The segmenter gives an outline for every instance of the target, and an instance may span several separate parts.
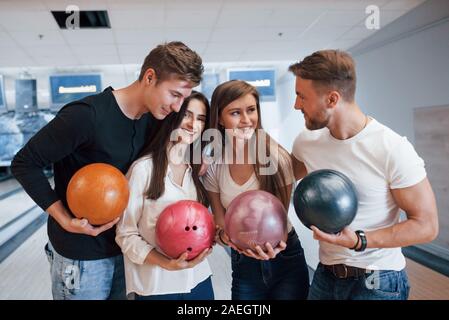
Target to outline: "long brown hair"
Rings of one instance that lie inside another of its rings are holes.
[[[225,128],[219,124],[221,114],[225,107],[234,101],[249,94],[255,98],[258,118],[257,128],[255,134],[257,139],[252,139],[256,144],[256,162],[253,166],[261,190],[269,192],[280,199],[286,209],[288,208],[290,195],[287,191],[287,185],[286,177],[290,168],[283,167],[285,163],[290,165],[288,152],[271,138],[262,128],[260,108],[259,95],[255,87],[243,81],[237,80],[232,80],[221,84],[214,90],[211,101],[210,129],[219,129],[223,139],[222,143],[223,151],[225,146]],[[267,151],[271,150],[270,145],[278,149],[278,159],[273,159],[278,167],[278,170],[272,175],[261,174],[261,170],[266,167],[260,162],[259,155],[259,136],[262,132],[266,135],[265,146]]]
[[[146,193],[147,199],[156,200],[160,198],[165,193],[165,185],[164,180],[167,174],[168,160],[167,151],[170,141],[170,137],[173,131],[179,128],[186,113],[187,108],[190,102],[195,99],[203,103],[206,107],[206,120],[204,132],[208,125],[209,121],[209,111],[210,107],[207,99],[201,92],[192,91],[192,94],[187,98],[184,101],[179,112],[168,115],[164,120],[160,120],[156,122],[156,128],[153,135],[148,140],[148,142],[141,152],[140,157],[151,156],[153,164],[151,182]],[[197,152],[202,152],[204,146],[204,142],[198,143],[190,143],[190,154],[189,163],[192,168],[192,176],[197,193],[197,200],[208,207],[207,193],[199,178],[199,171],[202,164],[194,164],[193,155]],[[201,151],[194,150],[199,147]],[[197,139],[201,140],[201,136]]]

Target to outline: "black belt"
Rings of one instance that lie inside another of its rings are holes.
[[[372,270],[360,268],[343,264],[327,265],[321,264],[325,269],[326,270],[333,274],[336,278],[342,279],[351,278],[357,278],[362,276],[368,273],[368,274],[372,272]]]

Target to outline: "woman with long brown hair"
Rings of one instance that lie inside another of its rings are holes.
[[[134,162],[127,174],[130,187],[130,199],[127,208],[117,226],[116,240],[122,249],[125,265],[126,292],[135,294],[137,300],[214,299],[214,295],[211,280],[211,270],[208,263],[205,259],[212,249],[206,249],[197,257],[189,261],[187,259],[188,251],[177,258],[168,258],[158,247],[155,240],[155,226],[161,212],[168,206],[180,200],[195,200],[208,206],[207,196],[198,176],[200,164],[193,164],[193,157],[195,153],[201,154],[201,136],[208,122],[209,104],[205,96],[197,92],[193,92],[182,104],[180,112],[169,115],[159,126],[138,160]]]
[[[204,177],[203,183],[207,191],[218,229],[217,241],[223,245],[230,245],[232,254],[232,299],[307,299],[309,284],[308,271],[300,241],[290,222],[288,222],[288,234],[287,243],[282,241],[275,249],[269,243],[263,248],[256,246],[254,250],[243,250],[235,246],[224,231],[224,218],[227,208],[232,200],[241,193],[250,190],[264,190],[277,197],[288,211],[294,178],[289,153],[273,140],[262,128],[260,110],[259,95],[256,89],[244,81],[232,80],[219,85],[214,91],[211,102],[210,129],[219,130],[221,137],[221,143],[220,159],[210,165]],[[267,150],[270,154],[270,163],[263,159]]]

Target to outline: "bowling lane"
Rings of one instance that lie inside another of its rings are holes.
[[[23,189],[22,190],[1,200],[0,201],[0,228],[1,228],[22,214],[29,209],[35,206],[34,202],[26,193]]]
[[[47,241],[46,226],[44,225],[36,232],[6,259],[0,265],[0,274],[2,275],[0,283],[0,299],[41,300],[51,299],[51,287],[49,267],[44,251],[44,246]]]
[[[0,199],[7,197],[13,190],[16,190],[21,187],[17,180],[11,178],[0,182]]]
[[[19,183],[14,179],[9,179],[11,180],[4,181],[0,183],[0,234],[1,236],[1,231],[4,226],[37,205],[34,202],[26,193],[21,187]],[[49,179],[51,185],[53,185],[53,179]]]

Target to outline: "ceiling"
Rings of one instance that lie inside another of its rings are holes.
[[[365,13],[367,5],[377,5],[380,9],[380,20],[381,28],[421,4],[424,0],[233,0],[134,0],[127,1],[111,0],[90,1],[84,0],[16,0],[12,1],[0,0],[0,67],[78,66],[140,64],[151,48],[164,41],[181,40],[199,53],[205,62],[227,62],[296,60],[301,56],[323,48],[333,48],[348,49],[377,31],[365,28],[365,21],[369,14]],[[76,4],[81,10],[108,10],[111,29],[60,30],[50,11],[65,10],[67,5]]]

